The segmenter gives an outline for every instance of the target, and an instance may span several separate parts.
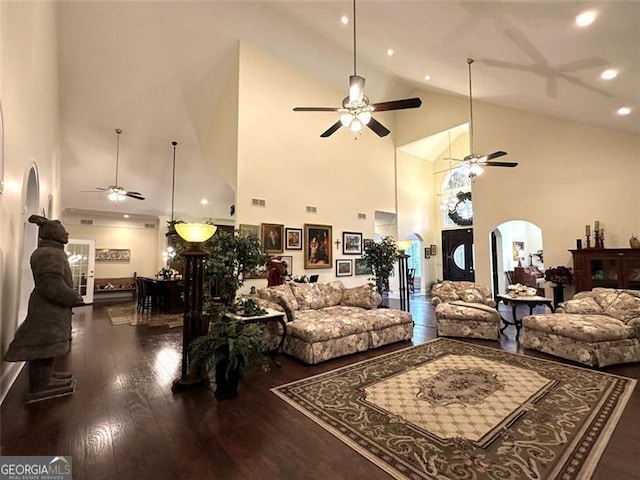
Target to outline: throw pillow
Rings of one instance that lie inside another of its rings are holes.
[[[617,297],[606,309],[604,313],[619,320],[627,324],[633,319],[640,318],[640,292],[636,292],[632,293],[623,291],[618,293]]]
[[[340,305],[347,306],[358,307],[368,309],[374,309],[378,307],[382,298],[380,294],[374,291],[371,285],[368,284],[357,287],[349,288],[345,288]]]
[[[573,299],[562,303],[560,307],[556,310],[558,314],[562,312],[570,314],[603,314],[603,311],[601,307],[592,296],[583,296],[579,298],[577,294]]]
[[[339,305],[342,299],[345,288],[341,281],[333,281],[326,283],[318,284],[318,287],[324,298],[326,308],[327,307]]]
[[[469,288],[459,292],[460,299],[465,302],[472,303],[484,303],[484,298],[482,294],[477,290],[473,288]]]
[[[289,284],[291,285],[291,289],[299,306],[299,310],[318,309],[326,307],[325,300],[323,295],[319,288],[317,283],[294,283]]]
[[[295,311],[299,309],[298,303],[288,283],[278,286],[268,287],[258,290],[258,296],[267,300],[270,300],[277,303],[282,306],[287,316],[288,321],[292,321],[295,320]]]

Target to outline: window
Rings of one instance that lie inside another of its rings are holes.
[[[441,185],[441,199],[442,221],[443,227],[457,227],[458,225],[450,219],[448,213],[455,207],[458,202],[456,195],[460,192],[466,192],[471,190],[471,181],[465,165],[461,165],[450,170],[443,178]],[[473,213],[472,203],[469,201],[464,201],[458,207],[457,212],[463,218],[473,218]]]

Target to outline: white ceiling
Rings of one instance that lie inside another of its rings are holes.
[[[207,160],[203,147],[227,73],[233,63],[238,39],[246,40],[345,91],[353,66],[352,25],[343,26],[338,19],[352,13],[352,1],[232,1],[192,2],[60,2],[58,15],[63,167],[63,206],[67,208],[170,216],[171,208],[172,139],[178,141],[175,212],[176,219],[184,215],[225,218],[234,195]],[[468,92],[466,57],[474,58],[473,83],[474,99],[520,109],[640,133],[640,1],[581,2],[577,1],[391,1],[357,0],[357,42],[358,74],[367,78],[366,92],[373,102],[404,97],[417,87],[467,96]],[[146,201],[128,200],[116,207],[101,194],[79,192],[114,184],[116,128],[121,128],[119,184],[145,194]],[[600,13],[592,27],[576,28],[573,17],[589,7]],[[608,83],[598,77],[605,68],[617,68],[621,75]],[[624,105],[635,109],[630,116],[620,117],[614,112]],[[387,47],[395,49],[395,56],[386,56]],[[199,202],[205,195],[210,203],[204,207]]]

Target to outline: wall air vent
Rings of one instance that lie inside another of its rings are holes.
[[[251,205],[255,207],[266,207],[266,200],[263,199],[253,198],[251,200]]]
[[[145,223],[144,226],[144,228],[155,229],[156,227],[157,226],[153,223]]]
[[[365,219],[367,218],[366,213],[358,213],[358,219]]]
[[[81,219],[80,222],[81,225],[93,225],[94,221],[91,219]]]
[[[315,206],[306,206],[306,212],[309,213],[313,213],[313,214],[317,213],[317,207]]]

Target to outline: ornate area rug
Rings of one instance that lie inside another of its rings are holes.
[[[107,313],[111,321],[112,325],[122,325],[127,324],[132,325],[167,326],[171,328],[183,326],[183,314],[151,314],[147,312],[143,313],[139,313],[135,306],[129,306],[107,307]]]
[[[394,352],[272,389],[274,393],[397,479],[539,479],[587,480],[591,475],[635,386],[636,380],[447,339],[438,339],[427,343]]]

